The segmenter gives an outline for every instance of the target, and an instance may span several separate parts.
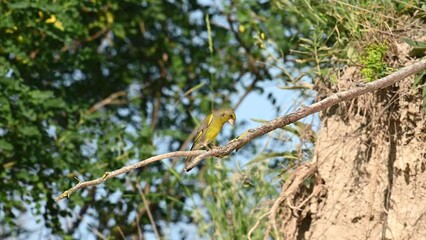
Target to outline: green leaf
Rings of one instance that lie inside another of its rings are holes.
[[[284,158],[290,160],[297,160],[298,158],[295,154],[291,152],[286,151],[284,152],[279,152],[263,153],[258,156],[252,160],[247,163],[247,165],[251,165],[257,163],[268,160],[272,158]]]
[[[26,125],[24,126],[23,126],[19,128],[19,132],[25,136],[26,137],[33,137],[40,134],[40,133],[37,127],[36,126]]]
[[[412,39],[408,38],[402,38],[403,42],[404,41],[412,47],[414,48],[409,52],[409,56],[414,57],[420,58],[426,55],[426,42],[424,41],[416,41]]]
[[[426,84],[426,71],[424,71],[416,75],[413,83],[413,87],[414,89],[418,87],[419,86],[423,86],[421,85]]]
[[[0,139],[0,152],[9,152],[13,151],[13,145],[5,140],[4,139]]]
[[[423,88],[422,94],[423,98],[423,108],[426,112],[426,86],[424,87]]]
[[[35,100],[40,101],[44,101],[46,100],[54,97],[54,93],[50,91],[44,91],[34,90],[29,93],[30,97],[31,97]]]

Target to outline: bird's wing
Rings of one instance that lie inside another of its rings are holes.
[[[205,136],[207,129],[211,124],[213,120],[214,117],[213,114],[209,114],[203,121],[199,127],[198,126],[197,132],[194,138],[193,144],[191,148],[191,150],[195,150],[200,149],[203,145],[204,140],[205,142]],[[187,169],[187,165],[191,162],[194,157],[187,157],[185,160],[185,168],[187,172],[191,170],[193,168]]]
[[[191,150],[198,148],[201,144],[203,140],[202,141],[202,136],[205,135],[205,132],[207,128],[211,125],[213,118],[213,114],[209,114],[203,121],[201,125],[200,125],[194,138],[193,144],[191,148]]]

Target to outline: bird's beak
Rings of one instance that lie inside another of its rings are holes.
[[[234,126],[234,124],[235,120],[231,118],[231,119],[228,120],[228,122],[232,125],[230,126]]]

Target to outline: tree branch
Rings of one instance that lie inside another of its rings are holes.
[[[363,84],[352,89],[334,94],[318,102],[306,107],[302,107],[293,113],[280,117],[265,123],[259,127],[247,131],[239,137],[229,142],[226,146],[217,148],[202,154],[193,159],[191,163],[187,164],[186,169],[190,169],[197,165],[202,160],[208,157],[214,156],[216,157],[229,155],[234,149],[239,149],[255,138],[263,135],[274,130],[295,122],[307,116],[325,109],[344,101],[350,100],[366,93],[371,92],[390,86],[399,81],[411,75],[418,73],[426,68],[426,58],[423,59],[409,66],[403,68],[385,77],[369,83]]]
[[[76,185],[55,198],[55,202],[69,197],[73,193],[80,189],[88,187],[97,185],[109,179],[117,176],[131,171],[135,169],[140,168],[147,165],[160,160],[173,157],[190,157],[199,155],[207,151],[204,150],[196,150],[194,151],[177,151],[154,156],[136,163],[131,165],[125,166],[119,169],[115,170],[111,172],[105,172],[103,176],[99,178],[93,180],[80,182]]]
[[[87,112],[89,114],[91,114],[95,112],[101,108],[107,105],[111,104],[115,104],[124,102],[124,100],[118,100],[118,98],[119,98],[126,95],[126,92],[124,91],[119,91],[112,94],[105,99],[102,100],[91,107]]]
[[[425,58],[409,66],[405,67],[390,75],[375,81],[357,86],[352,89],[334,94],[318,102],[306,107],[302,107],[293,113],[280,117],[265,123],[257,128],[248,130],[236,139],[232,140],[225,147],[219,147],[209,151],[202,150],[190,151],[179,151],[158,155],[128,166],[123,167],[117,170],[111,172],[107,172],[100,178],[90,181],[80,182],[54,199],[57,201],[67,197],[78,190],[87,187],[97,185],[109,179],[119,175],[163,159],[174,157],[180,157],[197,156],[191,163],[187,164],[186,169],[190,169],[196,166],[202,160],[209,157],[222,157],[228,155],[234,150],[239,149],[255,138],[263,135],[276,129],[297,121],[307,116],[325,109],[344,101],[349,100],[369,92],[375,91],[379,89],[387,87],[411,75],[418,73],[426,68],[426,58]]]

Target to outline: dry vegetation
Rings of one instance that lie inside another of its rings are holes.
[[[344,236],[344,239],[426,239],[426,208],[420,202],[426,202],[426,112],[423,108],[422,87],[413,87],[414,75],[390,87],[360,97],[328,109],[321,114],[322,126],[317,138],[315,156],[312,161],[295,169],[292,177],[285,182],[281,195],[275,202],[271,210],[269,229],[278,236],[284,236],[288,239],[333,239],[337,236]],[[369,18],[358,18],[354,21],[362,30],[359,38],[352,40],[346,50],[349,56],[344,67],[332,67],[325,75],[318,77],[316,85],[319,100],[334,93],[347,90],[366,82],[365,71],[368,57],[375,71],[374,76],[378,78],[402,67],[412,64],[415,60],[410,52],[413,48],[403,39],[407,38],[418,41],[426,41],[426,23],[417,16],[425,11],[418,8],[412,15],[404,15],[384,9],[375,13],[374,22]],[[373,10],[379,10],[374,7],[370,9],[357,9],[358,14],[368,15]],[[384,48],[383,56],[376,58]]]

